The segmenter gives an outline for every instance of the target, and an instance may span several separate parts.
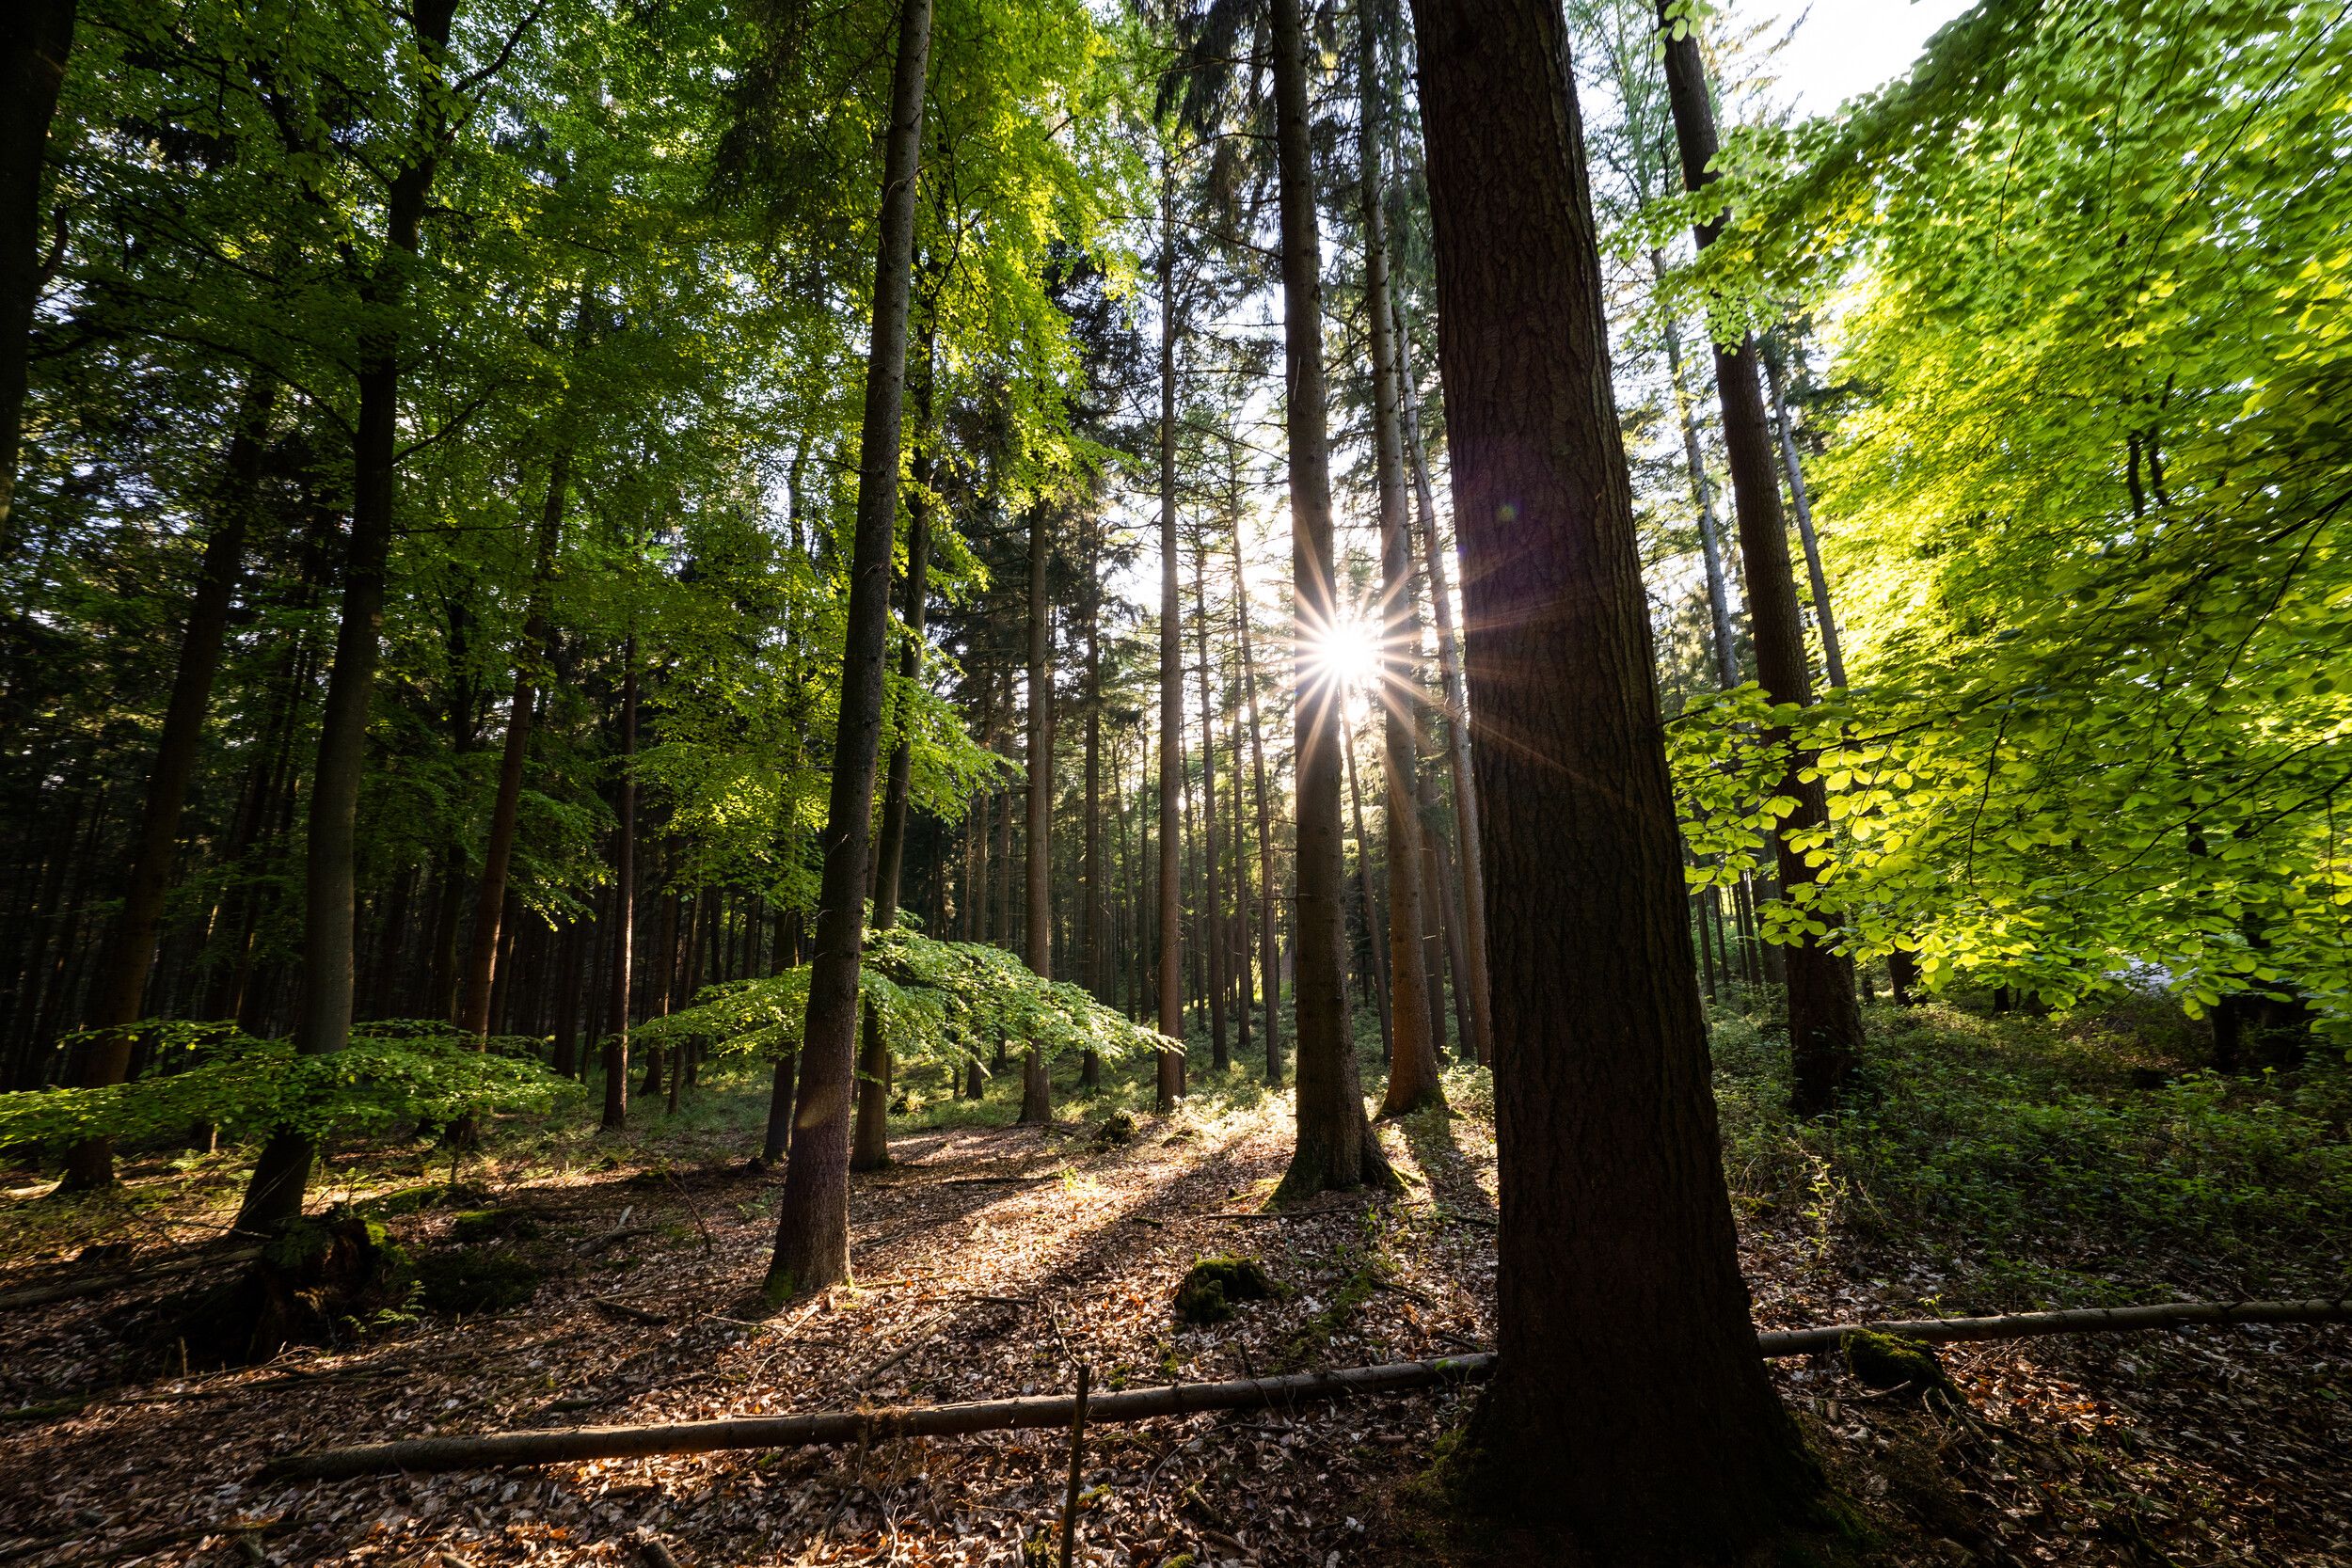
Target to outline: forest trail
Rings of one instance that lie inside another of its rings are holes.
[[[1409,1182],[1398,1199],[1328,1199],[1279,1219],[1261,1212],[1290,1147],[1286,1108],[1252,1092],[1201,1099],[1112,1143],[1097,1118],[1043,1128],[955,1126],[900,1133],[898,1165],[851,1184],[857,1285],[770,1316],[754,1297],[772,1234],[775,1175],[746,1169],[723,1124],[758,1111],[747,1084],[713,1085],[698,1115],[645,1132],[611,1170],[491,1163],[465,1171],[458,1201],[522,1214],[510,1239],[485,1243],[550,1266],[529,1304],[501,1313],[421,1315],[335,1352],[294,1351],[264,1366],[205,1376],[156,1375],[164,1310],[187,1275],[7,1312],[0,1391],[10,1408],[90,1397],[83,1410],[0,1423],[0,1561],[48,1564],[239,1560],[367,1564],[653,1561],[648,1537],[680,1563],[1021,1562],[1024,1540],[1056,1544],[1068,1434],[1036,1431],[840,1450],[723,1454],[326,1484],[258,1482],[265,1460],[294,1449],[441,1433],[660,1421],[1065,1391],[1084,1360],[1103,1388],[1443,1355],[1491,1344],[1493,1146],[1471,1076],[1449,1075],[1460,1112],[1383,1124],[1383,1143]],[[1829,1363],[1783,1363],[1774,1374],[1818,1452],[1886,1538],[1888,1563],[2209,1561],[2338,1563],[2352,1547],[2352,1424],[2340,1390],[2352,1389],[2352,1330],[2265,1328],[1949,1347],[1944,1358],[1972,1414],[1957,1419],[1873,1395]],[[1416,1477],[1475,1394],[1454,1391],[1095,1429],[1088,1440],[1083,1562],[1349,1563],[1450,1560]],[[1764,1327],[1919,1309],[1917,1271],[1845,1242],[1827,1252],[1807,1216],[1785,1205],[1743,1222],[1743,1259]],[[1195,1259],[1231,1251],[1261,1258],[1282,1293],[1209,1327],[1179,1323],[1170,1298]],[[146,1214],[135,1269],[172,1259],[201,1236],[199,1182]],[[431,1206],[386,1222],[421,1259],[449,1252],[459,1211]],[[339,1174],[363,1207],[415,1186],[416,1164],[384,1166],[381,1152]],[[56,1264],[0,1275],[0,1292],[62,1276]]]

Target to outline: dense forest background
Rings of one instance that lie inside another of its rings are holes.
[[[1064,1511],[1046,1440],[1000,1436],[925,1475],[643,1461],[666,1496],[770,1496],[662,1516],[697,1560],[1071,1560],[1109,1561],[1735,1560],[1794,1539],[1827,1561],[2328,1562],[2352,1551],[2344,1329],[2213,1329],[2099,1352],[1974,1349],[1873,1381],[1854,1352],[1766,1371],[1756,1330],[2255,1298],[2341,1320],[2352,1242],[2352,15],[2302,0],[1981,0],[1876,91],[1801,116],[1788,16],[1708,0],[20,0],[0,44],[0,1148],[10,1461],[6,1552],[509,1561],[643,1549],[580,1465],[503,1536],[420,1509],[361,1542],[316,1505],[55,1503],[117,1443],[158,1496],[200,1453],[172,1400],[232,1400],[241,1453],[405,1434],[437,1378],[475,1429],[637,1400],[631,1422],[708,1413],[677,1391],[721,1380],[729,1410],[823,1409],[1186,1380],[1501,1352],[1364,1416],[1287,1416],[1286,1436],[1200,1415],[1165,1451],[1106,1448]],[[365,1370],[405,1334],[505,1370]],[[341,1375],[332,1431],[257,1389]]]

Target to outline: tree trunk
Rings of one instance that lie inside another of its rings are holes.
[[[1370,972],[1368,989],[1378,1017],[1384,1058],[1393,1061],[1396,1052],[1390,971],[1388,923],[1375,896],[1370,873],[1370,845],[1353,736],[1343,719],[1342,741],[1357,849],[1357,891],[1365,932]]]
[[[617,1131],[626,1124],[629,1063],[628,1032],[633,982],[633,940],[636,908],[635,846],[636,834],[636,784],[634,772],[639,692],[634,635],[625,644],[614,862],[614,928],[605,1037],[601,1051],[604,1088],[601,1128]]]
[[[1670,315],[1662,322],[1670,381],[1677,413],[1688,478],[1698,520],[1717,681],[1724,690],[1740,686],[1738,651],[1733,629],[1720,534],[1692,399],[1685,387],[1678,325]],[[1648,254],[1653,278],[1662,283],[1668,267],[1662,251],[1653,247]]]
[[[1716,348],[1718,390],[1740,540],[1750,622],[1762,688],[1773,704],[1810,705],[1812,689],[1752,338],[1735,348]],[[1850,967],[1822,942],[1809,935],[1783,952],[1793,1073],[1792,1104],[1800,1115],[1817,1116],[1832,1111],[1858,1068],[1864,1037]],[[1694,192],[1709,182],[1718,142],[1693,18],[1677,40],[1665,15],[1674,0],[1660,0],[1667,81],[1686,183]],[[1774,837],[1782,898],[1800,909],[1808,906],[1816,871],[1790,841],[1827,829],[1826,789],[1818,777],[1807,779],[1813,758],[1794,752],[1778,791],[1798,802]],[[1696,231],[1701,248],[1712,244],[1721,220]],[[1765,735],[1766,744],[1785,745],[1785,731]]]
[[[1768,338],[1761,348],[1773,418],[1795,518],[1806,562],[1817,624],[1822,640],[1824,662],[1829,686],[1840,689],[1848,685],[1834,612],[1785,393],[1781,357],[1776,343]]]
[[[1234,579],[1242,671],[1249,724],[1257,839],[1262,894],[1259,905],[1263,979],[1266,1081],[1269,1087],[1279,1086],[1283,1079],[1279,1021],[1280,979],[1276,919],[1277,893],[1270,805],[1250,626],[1250,607],[1241,549],[1240,515],[1237,509],[1233,518]]]
[[[1327,1190],[1397,1181],[1367,1120],[1344,996],[1343,869],[1341,841],[1341,687],[1322,660],[1301,659],[1295,745],[1297,786],[1296,1002],[1296,1145],[1278,1196],[1293,1201]],[[1297,646],[1310,650],[1329,638],[1340,622],[1331,513],[1322,332],[1319,229],[1312,175],[1306,48],[1298,0],[1273,0],[1271,11],[1285,339],[1286,404]]]
[[[1758,1362],[1720,1156],[1704,1023],[1682,912],[1682,877],[1626,461],[1612,390],[1601,276],[1563,17],[1551,0],[1416,0],[1454,507],[1464,544],[1467,651],[1491,923],[1500,1188],[1497,1380],[1472,1423],[1469,1460],[1483,1495],[1502,1513],[1563,1527],[1592,1561],[1692,1563],[1736,1560],[1809,1506],[1820,1483]]]
[[[1050,660],[1049,540],[1043,505],[1032,508],[1027,552],[1027,706],[1025,874],[1025,960],[1041,980],[1052,978],[1051,819],[1053,798],[1053,672]],[[1045,1124],[1053,1119],[1050,1081],[1042,1044],[1031,1039],[1025,1056],[1023,1101],[1018,1120],[1023,1124]]]
[[[372,330],[361,346],[352,513],[338,640],[322,716],[310,801],[302,967],[293,1045],[299,1054],[338,1053],[347,1044],[352,1019],[357,810],[365,763],[366,729],[379,652],[395,499],[400,343],[394,329]],[[235,1221],[241,1229],[277,1229],[299,1215],[315,1148],[309,1134],[281,1128],[267,1141]],[[437,106],[423,109],[425,150],[395,173],[389,187],[386,220],[388,245],[415,254],[442,129]],[[457,0],[417,0],[409,14],[417,44],[436,69],[445,54]],[[364,287],[365,303],[379,309],[398,308],[403,269],[388,263]]]
[[[1161,325],[1160,364],[1159,471],[1161,581],[1158,813],[1158,1030],[1172,1042],[1184,1039],[1182,1002],[1180,812],[1182,785],[1183,729],[1182,659],[1176,498],[1176,414],[1175,356],[1180,305],[1174,289],[1173,176],[1164,167],[1161,195],[1163,242],[1158,261]],[[1185,1090],[1185,1061],[1181,1049],[1164,1048],[1157,1053],[1155,1107],[1162,1115],[1172,1111]]]
[[[1440,672],[1445,702],[1446,754],[1455,813],[1459,880],[1459,928],[1464,960],[1454,969],[1469,1020],[1467,1043],[1476,1061],[1486,1066],[1492,1062],[1491,988],[1486,924],[1487,907],[1476,780],[1470,754],[1470,720],[1442,544],[1418,416],[1418,398],[1410,367],[1409,338],[1397,315],[1396,350],[1405,433],[1415,488],[1425,571],[1437,626]]]
[[[847,1181],[853,1051],[857,1022],[867,841],[880,731],[906,363],[914,207],[931,24],[931,0],[901,0],[884,165],[841,689],[819,895],[818,929],[801,1051],[800,1080],[775,1247],[765,1284],[768,1296],[778,1301],[829,1287],[849,1278]]]
[[[537,536],[530,607],[515,659],[515,675],[498,788],[485,847],[484,870],[476,903],[460,1027],[483,1040],[489,1032],[492,994],[533,709],[536,700],[536,665],[551,634],[546,606],[553,577],[570,467],[570,448],[559,444],[552,455]]]
[[[932,329],[927,301],[924,354],[914,369],[913,394],[917,419],[916,445],[910,458],[908,570],[903,617],[907,640],[900,653],[899,674],[910,701],[922,673],[928,587],[929,506],[932,462],[930,445],[933,374]],[[877,1170],[889,1164],[888,1113],[893,1066],[887,1037],[876,1008],[864,1008],[850,1167],[854,1171]],[[898,914],[911,789],[911,746],[902,716],[885,778],[882,826],[877,853],[873,900],[875,929],[894,929]]]
[[[135,1039],[126,1027],[143,1016],[145,994],[176,854],[180,822],[201,749],[206,720],[256,496],[275,384],[258,373],[248,381],[215,496],[212,520],[147,791],[122,905],[113,923],[100,971],[99,993],[87,1022],[96,1034],[84,1053],[78,1082],[82,1087],[103,1087],[125,1081]],[[112,1185],[112,1141],[102,1137],[78,1143],[67,1155],[65,1178],[68,1190],[92,1190]]]
[[[1442,1099],[1435,1044],[1443,1032],[1432,1033],[1424,910],[1424,862],[1418,785],[1421,630],[1413,593],[1413,565],[1407,517],[1382,179],[1383,91],[1373,5],[1359,5],[1359,178],[1365,259],[1365,306],[1373,364],[1375,473],[1381,538],[1383,622],[1376,702],[1384,717],[1381,751],[1387,856],[1389,1009],[1392,1029],[1382,1116],[1402,1116]]]
[[[1089,521],[1086,605],[1086,714],[1082,863],[1083,899],[1081,909],[1083,927],[1081,966],[1089,990],[1096,1000],[1109,1005],[1112,989],[1105,966],[1111,944],[1105,940],[1106,904],[1104,888],[1104,840],[1101,818],[1102,752],[1100,634],[1101,587],[1100,518]],[[1081,1059],[1081,1086],[1091,1091],[1101,1085],[1101,1060],[1097,1052],[1088,1049]]]
[[[1208,624],[1205,595],[1206,542],[1195,541],[1195,607],[1199,660],[1199,690],[1202,727],[1202,851],[1204,859],[1204,901],[1201,924],[1205,950],[1213,1068],[1221,1076],[1232,1067],[1227,1034],[1228,982],[1220,859],[1220,827],[1217,812],[1215,765],[1216,733],[1211,691]]]
[[[24,403],[28,392],[31,329],[38,299],[49,269],[41,256],[40,199],[48,137],[74,36],[77,0],[13,0],[7,22],[0,23],[0,70],[6,72],[5,106],[0,106],[0,560],[14,555],[17,542],[12,502],[20,457]],[[58,218],[57,240],[63,242],[63,217]]]

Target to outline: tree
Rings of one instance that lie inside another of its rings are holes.
[[[873,277],[873,322],[866,379],[850,598],[818,921],[786,1182],[766,1291],[779,1301],[829,1287],[849,1277],[847,1174],[869,819],[881,726],[891,562],[895,539],[915,204],[931,26],[931,0],[900,0],[880,205],[882,214]]]
[[[41,258],[40,194],[50,131],[74,38],[77,0],[23,0],[0,24],[0,82],[6,83],[6,105],[0,108],[0,559],[13,551],[16,532],[12,513],[28,379],[31,334],[39,294],[56,258]],[[60,213],[55,218],[61,252],[67,218]]]
[[[1455,517],[1464,538],[1468,673],[1491,911],[1500,1191],[1497,1376],[1471,1428],[1475,1471],[1491,1504],[1508,1515],[1556,1523],[1599,1561],[1733,1561],[1804,1513],[1820,1485],[1756,1358],[1720,1156],[1624,455],[1611,392],[1599,261],[1562,13],[1540,0],[1486,0],[1450,8],[1416,3]]]
[[[1031,509],[1027,547],[1027,772],[1025,792],[1025,955],[1031,971],[1043,980],[1052,978],[1051,835],[1053,793],[1054,689],[1052,672],[1048,578],[1051,546],[1042,505]],[[1026,1124],[1052,1121],[1051,1087],[1042,1042],[1032,1040],[1025,1053],[1020,1119]]]

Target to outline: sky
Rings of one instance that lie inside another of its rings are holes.
[[[1775,24],[1775,34],[1795,22],[1795,33],[1773,63],[1781,97],[1807,115],[1826,113],[1849,97],[1875,88],[1910,68],[1933,32],[1969,8],[1974,0],[1736,0],[1729,9],[1736,18]]]

